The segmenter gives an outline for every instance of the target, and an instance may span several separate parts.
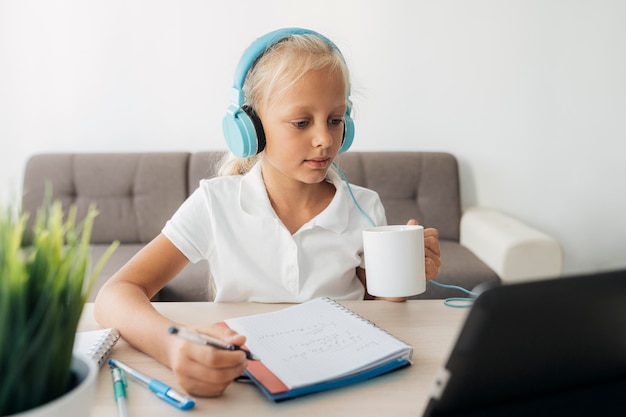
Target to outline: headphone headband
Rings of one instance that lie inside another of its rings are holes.
[[[301,28],[283,28],[271,32],[260,37],[247,48],[241,58],[235,72],[233,88],[237,90],[242,90],[248,73],[258,58],[269,48],[280,41],[292,35],[297,35],[308,34],[313,35],[322,39],[333,48],[340,52],[338,47],[330,40],[324,36],[314,31]],[[240,106],[244,104],[243,102],[238,102]]]

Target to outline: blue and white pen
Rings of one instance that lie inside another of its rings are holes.
[[[124,371],[134,379],[146,386],[162,400],[182,410],[187,410],[193,408],[195,405],[195,401],[189,397],[178,393],[164,383],[156,379],[149,377],[146,375],[115,359],[109,359],[109,366],[118,367]]]
[[[127,405],[126,404],[126,389],[127,383],[122,369],[112,366],[111,367],[111,372],[113,383],[114,396],[117,404],[118,414],[119,417],[128,417]]]

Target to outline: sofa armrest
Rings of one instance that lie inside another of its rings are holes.
[[[499,275],[503,283],[508,283],[538,279],[558,277],[561,273],[562,267],[562,252],[559,243],[548,235],[496,210],[476,207],[472,207],[464,211],[461,218],[460,231],[460,243],[472,252]]]

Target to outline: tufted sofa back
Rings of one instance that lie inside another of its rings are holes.
[[[100,213],[94,224],[92,243],[108,243],[116,239],[124,243],[145,244],[155,237],[172,214],[197,186],[200,179],[214,176],[223,152],[207,151],[194,153],[180,152],[43,154],[33,156],[28,162],[25,172],[22,210],[33,213],[44,199],[46,183],[51,185],[53,199],[60,199],[66,206],[75,202],[81,218],[90,203],[95,203]],[[409,218],[417,218],[422,224],[439,229],[441,238],[458,241],[461,210],[457,162],[451,154],[432,152],[349,152],[338,157],[337,164],[351,182],[377,191],[385,206],[389,224],[405,223]]]
[[[31,213],[30,222],[34,219],[34,213],[44,200],[47,184],[51,186],[53,200],[61,200],[65,207],[75,203],[82,218],[90,204],[95,203],[99,213],[93,228],[92,243],[109,243],[116,239],[123,243],[147,243],[159,233],[164,223],[187,197],[187,176],[189,153],[128,153],[38,154],[29,160],[25,171],[22,210]]]

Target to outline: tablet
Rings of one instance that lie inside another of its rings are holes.
[[[592,416],[626,415],[626,270],[620,270],[499,286],[487,289],[476,298],[444,367],[439,372],[423,417],[446,416],[541,416],[545,415]]]

